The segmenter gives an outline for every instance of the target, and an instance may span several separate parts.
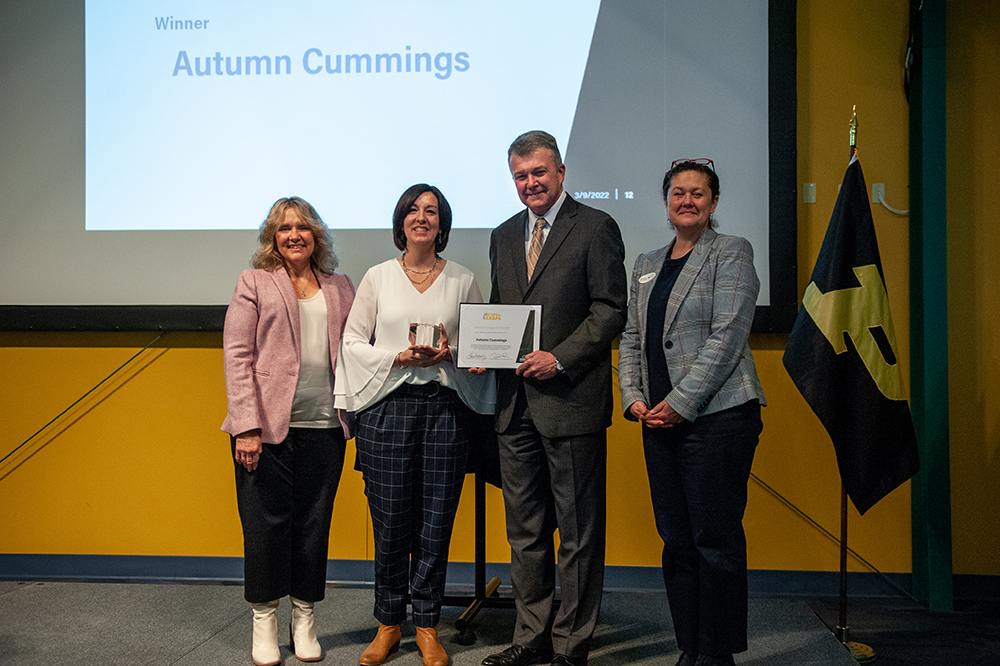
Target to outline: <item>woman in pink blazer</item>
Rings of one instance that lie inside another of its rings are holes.
[[[277,200],[260,228],[259,246],[251,262],[255,269],[242,272],[224,322],[224,355],[228,411],[222,430],[230,434],[235,464],[238,506],[244,534],[245,564],[245,597],[253,606],[253,662],[258,666],[280,664],[275,613],[281,597],[289,595],[292,605],[290,647],[301,661],[319,661],[323,655],[314,630],[313,604],[324,598],[329,535],[333,504],[343,465],[348,428],[346,413],[333,406],[334,369],[344,325],[353,301],[354,289],[348,277],[334,272],[338,264],[330,232],[311,205],[296,196]]]

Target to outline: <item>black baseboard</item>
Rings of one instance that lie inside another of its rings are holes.
[[[0,581],[56,581],[160,583],[208,583],[241,585],[243,580],[243,558],[237,557],[137,556],[46,554],[0,554]],[[836,596],[839,592],[839,573],[826,571],[798,571],[752,570],[748,572],[750,596],[813,597]],[[905,597],[911,586],[911,574],[895,573],[884,575],[865,572],[849,573],[848,594],[855,597]],[[605,590],[663,591],[660,567],[608,566],[605,571]],[[961,601],[1000,601],[1000,576],[970,575],[954,575],[954,598]],[[327,581],[342,583],[373,584],[373,563],[367,560],[327,560]],[[449,563],[448,586],[472,587],[475,582],[475,564],[470,562]],[[487,579],[499,577],[504,587],[509,586],[509,563],[487,563]]]
[[[40,306],[0,305],[0,331],[110,332],[133,331],[222,331],[227,305],[184,306],[148,305],[124,306]]]

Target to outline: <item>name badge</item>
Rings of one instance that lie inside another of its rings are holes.
[[[657,274],[656,272],[651,272],[646,274],[639,277],[638,281],[641,285],[647,283],[655,278]]]

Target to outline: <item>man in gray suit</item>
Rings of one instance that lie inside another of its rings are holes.
[[[511,647],[482,661],[485,666],[518,666],[546,663],[582,666],[587,660],[590,640],[598,619],[602,594],[605,545],[607,428],[611,423],[613,405],[611,367],[612,344],[625,325],[627,293],[623,240],[616,222],[608,214],[575,201],[563,191],[565,169],[554,137],[535,130],[517,137],[508,151],[509,165],[520,199],[527,207],[492,231],[490,251],[493,304],[542,304],[540,349],[530,353],[516,371],[498,370],[497,419],[508,538],[511,548],[511,576],[518,615]],[[556,564],[554,529],[559,528],[558,569],[562,605],[554,611]]]

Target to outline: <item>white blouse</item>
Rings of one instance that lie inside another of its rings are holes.
[[[449,338],[453,359],[457,357],[456,347],[459,330],[459,304],[463,302],[482,303],[482,298],[473,272],[449,260],[431,286],[423,293],[418,292],[395,258],[368,269],[358,288],[344,331],[336,369],[334,394],[336,407],[358,412],[376,403],[404,383],[421,384],[437,382],[456,391],[465,404],[477,413],[490,414],[495,410],[496,388],[492,371],[479,376],[455,367],[454,361],[446,361],[430,367],[392,367],[396,354],[409,348],[409,327],[411,323],[443,324]]]

